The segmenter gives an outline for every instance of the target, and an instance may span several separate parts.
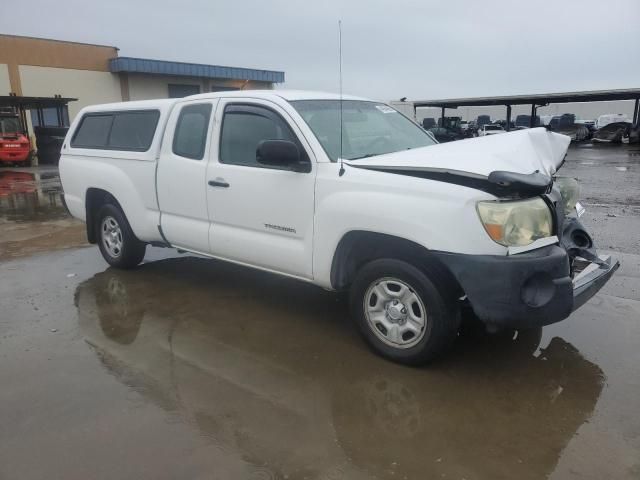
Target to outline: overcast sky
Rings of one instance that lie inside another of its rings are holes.
[[[322,0],[318,1],[220,0],[203,1],[189,0],[22,0],[11,3],[11,13],[0,16],[0,33],[16,34],[119,46],[121,55],[191,62],[281,70],[286,73],[286,88],[338,91],[337,19],[343,19],[343,76],[344,92],[385,100],[402,98],[419,99],[536,93],[597,89],[640,87],[640,0],[528,0],[411,1],[407,0]]]

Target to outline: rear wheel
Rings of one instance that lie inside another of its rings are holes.
[[[135,267],[143,260],[146,248],[146,244],[136,238],[125,216],[117,206],[110,204],[106,204],[100,210],[97,216],[96,227],[96,236],[100,250],[104,259],[112,266],[118,268],[126,269]]]
[[[351,288],[350,301],[354,318],[364,338],[376,352],[390,359],[401,363],[417,365],[426,363],[435,358],[446,350],[457,336],[460,320],[459,312],[454,298],[450,298],[454,289],[449,289],[436,272],[427,273],[403,261],[392,259],[382,259],[369,262],[357,274]]]

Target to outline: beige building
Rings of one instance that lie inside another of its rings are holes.
[[[2,97],[12,95],[19,97],[53,97],[57,96],[78,99],[68,103],[68,115],[65,110],[64,124],[69,122],[82,107],[93,104],[133,100],[174,97],[213,91],[253,88],[270,89],[276,83],[284,82],[284,72],[255,69],[184,63],[118,56],[118,48],[109,46],[0,34],[0,107],[2,107]],[[45,123],[54,121],[55,114],[46,110],[42,116]],[[29,124],[40,122],[33,112],[26,117]]]

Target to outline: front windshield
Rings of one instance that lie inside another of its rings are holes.
[[[364,101],[344,100],[342,107],[342,156],[346,161],[432,145],[436,143],[423,129],[392,108],[382,103]],[[336,161],[340,156],[340,100],[298,100],[291,103],[311,129],[332,161]]]
[[[0,117],[0,135],[15,134],[20,132],[20,125],[17,117]]]

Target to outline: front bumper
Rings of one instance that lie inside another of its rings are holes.
[[[462,287],[475,314],[486,323],[497,327],[528,328],[546,325],[563,320],[595,294],[610,278],[620,264],[614,257],[599,257],[600,264],[592,262],[578,274],[571,275],[571,259],[566,249],[558,245],[551,245],[536,250],[511,256],[469,255],[444,252],[432,252],[447,267]]]
[[[619,267],[619,262],[615,257],[609,256],[600,256],[601,264],[591,263],[583,270],[573,278],[573,295],[574,299],[573,306],[573,310],[577,309],[585,303],[606,284],[613,274]]]

